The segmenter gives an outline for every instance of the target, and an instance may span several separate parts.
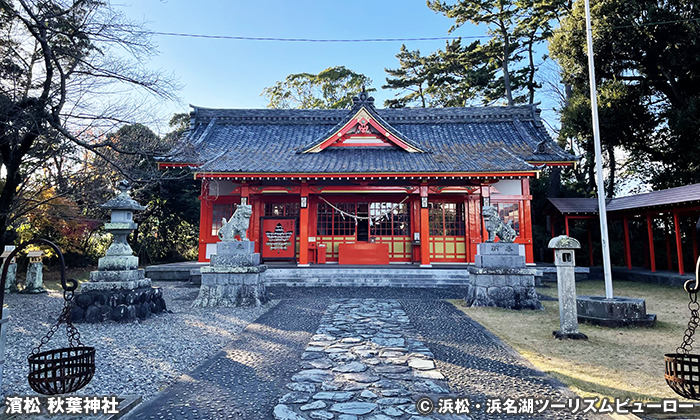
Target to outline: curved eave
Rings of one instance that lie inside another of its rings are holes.
[[[199,164],[193,163],[183,163],[179,162],[175,163],[165,162],[160,162],[157,164],[158,169],[171,168],[193,167],[195,167],[199,166]]]
[[[572,166],[576,165],[577,161],[527,161],[527,163],[537,166]]]
[[[379,173],[375,172],[369,173],[257,173],[225,172],[203,172],[195,174],[195,178],[221,178],[254,179],[297,179],[301,180],[314,179],[463,179],[476,178],[481,179],[514,178],[530,177],[537,176],[538,170],[531,171],[512,171],[478,172],[458,172],[440,173],[434,172],[412,173]]]

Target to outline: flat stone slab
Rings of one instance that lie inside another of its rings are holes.
[[[320,383],[333,380],[336,376],[328,370],[316,369],[310,369],[308,370],[304,370],[296,374],[292,377],[292,381],[299,382],[311,382]]]
[[[333,372],[346,373],[356,373],[363,372],[367,370],[367,366],[362,363],[358,362],[352,362],[342,365],[338,366],[332,369]]]
[[[341,402],[349,400],[353,396],[353,392],[331,392],[327,391],[325,392],[320,392],[314,395],[312,399],[321,400],[329,400]]]
[[[303,416],[296,414],[289,406],[282,404],[278,404],[280,405],[275,406],[273,413],[275,420],[307,420]]]
[[[343,299],[331,302],[317,331],[302,358],[307,359],[312,355],[325,355],[316,359],[301,361],[302,370],[293,376],[294,383],[320,384],[320,391],[312,395],[312,400],[325,402],[326,406],[297,403],[290,403],[292,396],[282,397],[279,402],[289,406],[296,414],[309,418],[326,419],[329,414],[338,413],[338,419],[363,419],[405,419],[406,410],[400,407],[412,403],[410,396],[422,392],[444,390],[446,385],[442,386],[416,377],[423,372],[430,378],[441,378],[432,360],[432,354],[422,341],[405,335],[411,328],[409,319],[396,300],[359,299]],[[294,397],[302,399],[311,394]],[[307,369],[310,365],[319,369]],[[413,388],[413,382],[421,384]]]
[[[432,360],[420,359],[413,359],[408,362],[408,366],[415,369],[422,370],[427,370],[434,369],[435,365],[433,361]]]
[[[330,409],[332,411],[344,414],[348,414],[361,415],[369,413],[379,406],[375,403],[363,402],[347,402],[345,403],[338,403],[333,405]]]

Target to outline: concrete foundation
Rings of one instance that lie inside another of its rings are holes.
[[[535,277],[539,272],[535,269],[525,267],[524,246],[511,243],[483,243],[477,245],[477,253],[475,266],[466,268],[469,273],[469,287],[467,295],[464,300],[466,306],[481,307],[500,307],[510,309],[542,309],[535,288]]]
[[[224,241],[217,243],[217,253],[211,256],[211,266],[200,268],[201,281],[199,295],[192,305],[194,307],[223,307],[258,306],[270,300],[266,292],[265,273],[267,266],[259,264],[260,258],[259,254],[254,253],[254,243],[250,241]]]
[[[615,297],[611,299],[607,299],[602,296],[578,296],[577,303],[578,321],[598,325],[610,327],[638,326],[645,327],[652,327],[656,321],[656,314],[646,314],[645,299],[622,297]]]

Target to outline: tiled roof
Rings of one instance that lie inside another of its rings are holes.
[[[590,213],[598,213],[598,205],[597,198],[549,198],[549,200],[560,213],[565,214]]]
[[[576,161],[575,157],[565,152],[550,139],[539,118],[539,111],[533,106],[445,108],[375,109],[371,104],[365,108],[390,127],[403,140],[426,153],[410,153],[397,147],[330,147],[318,153],[300,153],[344,121],[354,110],[287,110],[265,109],[251,110],[194,108],[191,117],[191,128],[179,144],[166,156],[161,158],[161,162],[199,164],[198,172],[313,173],[367,173],[371,172],[402,173],[420,172],[439,173],[509,172],[532,171],[537,168],[530,163],[563,162]]]
[[[656,207],[694,203],[700,203],[700,184],[692,184],[690,185],[623,197],[608,199],[606,207],[607,212],[613,212],[625,210],[654,208]],[[598,213],[597,198],[550,198],[549,201],[563,214],[586,213]]]

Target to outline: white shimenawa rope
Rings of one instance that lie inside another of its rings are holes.
[[[403,200],[387,211],[382,213],[378,216],[373,217],[368,215],[367,217],[354,215],[341,210],[332,204],[322,197],[319,198],[344,217],[347,216],[354,219],[356,225],[359,220],[369,220],[372,225],[377,221],[379,221],[398,208],[402,204],[410,198],[407,195]]]

